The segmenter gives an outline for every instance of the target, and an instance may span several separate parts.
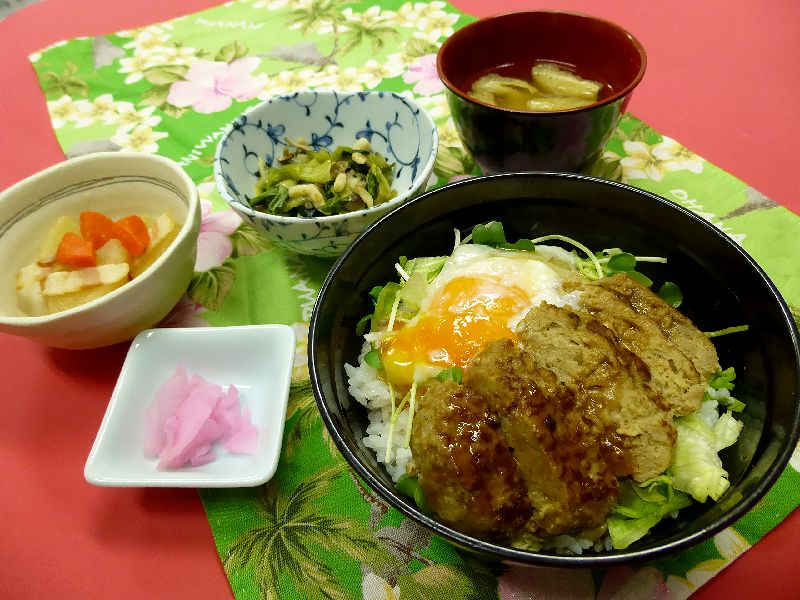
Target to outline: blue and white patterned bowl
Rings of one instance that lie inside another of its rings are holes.
[[[438,140],[437,130],[429,114],[413,100],[395,93],[378,91],[349,93],[330,91],[306,91],[273,98],[249,109],[234,121],[219,143],[215,157],[214,174],[218,190],[231,207],[275,245],[298,253],[329,257],[337,256],[371,223],[424,190],[433,170]],[[393,188],[399,193],[390,201],[371,208],[346,214],[311,218],[276,216],[253,210],[248,203],[259,177],[259,157],[269,164],[284,151],[286,139],[294,140],[302,136],[313,148],[334,150],[339,145],[352,146],[357,139],[364,137],[370,141],[373,149],[395,164]]]

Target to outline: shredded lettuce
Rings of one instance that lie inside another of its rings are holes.
[[[357,326],[357,334],[362,336],[368,322],[372,331],[379,331],[389,322],[394,322],[392,315],[404,321],[408,321],[419,311],[421,302],[425,295],[428,285],[441,270],[447,257],[427,257],[409,260],[402,256],[397,266],[401,274],[401,282],[390,282],[381,287],[377,286],[370,291],[374,306],[374,311],[360,320]]]
[[[410,276],[416,273],[422,273],[425,277],[427,282],[430,283],[442,269],[446,261],[450,257],[444,256],[435,256],[433,257],[424,257],[409,259],[405,257],[400,257],[399,263],[405,272]]]
[[[724,468],[717,452],[736,443],[744,424],[733,416],[733,411],[743,409],[745,404],[729,395],[734,386],[735,372],[732,367],[715,373],[709,380],[704,399],[699,410],[692,414],[674,419],[677,435],[672,464],[665,474],[638,485],[627,480],[621,482],[621,496],[608,521],[608,529],[614,549],[623,549],[642,537],[663,518],[691,504],[693,500],[704,503],[709,497],[716,502],[729,487],[728,473]],[[720,415],[720,405],[729,409]]]
[[[416,401],[417,381],[413,379],[409,395],[409,416],[403,448],[409,448],[413,424],[416,408]]]
[[[740,412],[744,410],[745,404],[739,400],[731,396],[727,390],[718,390],[718,396],[713,399],[718,401],[720,405],[724,406],[733,412]]]
[[[716,410],[717,402],[708,399],[697,413],[675,419],[677,437],[671,471],[675,489],[687,492],[697,501],[704,502],[709,498],[717,501],[729,487],[728,475],[717,453],[735,442],[743,426],[742,422],[735,419],[729,411],[719,415]]]
[[[356,326],[356,333],[359,337],[364,334],[368,324],[371,324],[375,312],[363,316],[358,322]],[[369,293],[373,303],[373,306],[377,305],[378,299],[384,286],[374,286]]]
[[[390,393],[392,396],[392,403],[393,409],[390,418],[390,426],[388,434],[387,451],[385,460],[387,463],[391,462],[391,454],[393,446],[394,432],[396,425],[400,415],[406,407],[410,399],[411,392],[410,391],[401,399],[400,403],[396,406],[395,405],[393,394],[393,389],[390,385]]]
[[[623,549],[644,536],[663,518],[691,504],[688,494],[675,490],[668,477],[659,477],[637,485],[627,480],[620,482],[620,498],[607,522],[612,544],[615,549]]]
[[[392,445],[394,429],[394,424],[393,420],[390,424],[387,440],[385,455],[385,461],[388,465],[392,460]],[[391,406],[390,421],[393,416],[396,409],[395,391],[390,381],[387,383],[389,390]]]
[[[377,331],[384,325],[389,322],[392,309],[397,296],[401,289],[401,285],[395,282],[389,282],[381,288],[375,300],[375,305],[373,314],[371,318],[371,331]]]
[[[403,304],[403,308],[410,313],[416,314],[420,310],[422,301],[425,298],[428,287],[428,282],[425,273],[418,271],[412,271],[408,279],[402,287],[398,295]]]
[[[674,488],[686,492],[699,502],[705,502],[709,497],[716,502],[729,487],[728,473],[724,468],[717,452],[736,443],[744,424],[733,416],[733,412],[741,411],[746,405],[729,394],[734,387],[735,369],[729,368],[715,373],[709,380],[703,401],[699,410],[693,414],[674,419],[677,437],[673,460],[670,471]],[[720,414],[720,405],[728,410]]]

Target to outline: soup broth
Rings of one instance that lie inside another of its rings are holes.
[[[510,109],[537,112],[544,112],[580,108],[602,100],[613,94],[611,86],[595,76],[578,69],[574,65],[553,61],[534,60],[511,63],[487,70],[476,75],[469,83],[470,96],[482,102]]]

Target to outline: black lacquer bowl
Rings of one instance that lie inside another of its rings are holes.
[[[772,486],[786,466],[800,434],[800,353],[797,328],[779,292],[752,258],[717,228],[686,210],[658,196],[625,185],[579,175],[548,173],[523,173],[469,179],[432,191],[390,213],[365,231],[335,263],[322,288],[311,321],[309,363],[313,388],[323,420],[344,457],[375,491],[404,514],[458,546],[493,559],[525,565],[595,567],[650,559],[692,546],[713,535],[746,513]],[[656,281],[670,280],[679,284],[685,297],[681,309],[703,332],[748,323],[750,331],[715,338],[721,365],[735,367],[737,375],[736,395],[748,404],[742,416],[746,425],[737,443],[721,455],[733,485],[719,501],[682,509],[677,519],[666,519],[646,537],[625,550],[569,556],[524,551],[480,540],[452,529],[418,510],[412,500],[398,493],[390,477],[361,441],[367,424],[366,409],[348,395],[344,363],[355,364],[363,341],[354,333],[358,319],[372,311],[369,289],[397,279],[394,264],[400,256],[446,255],[452,251],[455,227],[465,235],[474,225],[492,220],[503,222],[508,240],[558,233],[572,237],[595,249],[619,247],[633,254],[667,256],[669,263],[641,269]]]
[[[459,29],[445,41],[437,54],[437,71],[444,85],[448,104],[458,135],[484,173],[496,173],[541,170],[576,172],[586,172],[600,156],[645,72],[647,60],[643,46],[634,36],[619,25],[594,16],[560,11],[535,10],[509,13],[483,18]],[[581,76],[607,84],[606,93],[601,94],[597,101],[585,107],[548,112],[521,111],[488,104],[471,96],[469,91],[477,78],[490,72],[530,80],[530,67],[541,59],[573,67]]]

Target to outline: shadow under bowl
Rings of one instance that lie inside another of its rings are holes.
[[[743,516],[773,486],[788,462],[800,435],[800,354],[798,332],[788,308],[770,279],[745,251],[722,232],[694,214],[658,196],[629,186],[580,175],[548,173],[494,175],[464,181],[432,191],[401,207],[366,230],[335,263],[322,288],[313,313],[309,341],[309,365],[313,389],[323,420],[339,450],[360,476],[393,507],[455,545],[491,559],[522,565],[590,568],[642,561],[679,552],[708,538]],[[643,264],[637,267],[656,282],[674,281],[682,288],[684,299],[681,309],[703,332],[748,323],[749,331],[714,339],[721,365],[737,369],[736,396],[746,403],[743,432],[736,444],[720,454],[732,485],[718,502],[697,503],[653,529],[647,536],[624,550],[570,556],[531,552],[493,543],[464,534],[419,511],[412,500],[398,492],[389,475],[363,441],[368,423],[366,409],[349,395],[344,363],[356,364],[364,339],[355,333],[356,322],[374,309],[368,291],[397,278],[394,265],[400,255],[409,257],[447,255],[452,251],[455,228],[465,236],[475,224],[501,220],[510,241],[557,233],[575,238],[592,248],[620,247],[633,254],[667,256],[668,264]]]
[[[579,172],[587,171],[600,156],[630,100],[633,91],[643,78],[647,62],[644,48],[634,36],[618,25],[593,16],[555,11],[531,11],[504,14],[479,20],[459,30],[444,42],[437,55],[438,73],[446,88],[447,101],[459,136],[485,174],[540,170]],[[529,80],[532,66],[541,61],[556,62],[572,68],[580,76],[606,84],[606,90],[595,103],[582,108],[549,112],[537,112],[508,109],[478,101],[469,95],[472,84],[480,77],[490,72]]]

